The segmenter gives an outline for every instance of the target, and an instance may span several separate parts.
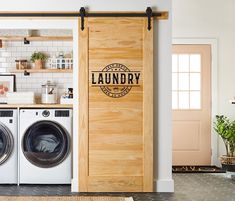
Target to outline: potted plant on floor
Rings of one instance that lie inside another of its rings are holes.
[[[31,57],[31,61],[34,62],[35,66],[35,69],[42,69],[43,67],[43,63],[47,58],[47,57],[44,53],[40,52],[34,52]]]
[[[226,170],[227,171],[235,172],[235,158],[234,154],[235,150],[235,121],[230,121],[229,118],[223,115],[216,115],[216,120],[214,123],[214,129],[217,134],[221,137],[225,146],[226,151],[226,155],[221,156],[220,159],[222,166],[222,168]]]

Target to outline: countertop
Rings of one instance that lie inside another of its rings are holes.
[[[73,108],[73,105],[71,104],[0,104],[0,108],[2,109],[7,108]]]

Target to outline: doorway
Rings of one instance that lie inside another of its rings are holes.
[[[199,45],[178,45],[173,45],[172,66],[172,98],[173,120],[173,165],[211,165],[211,46],[207,44]]]

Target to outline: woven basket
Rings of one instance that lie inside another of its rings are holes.
[[[220,157],[220,160],[222,164],[231,164],[235,165],[235,157],[229,157],[224,155]]]

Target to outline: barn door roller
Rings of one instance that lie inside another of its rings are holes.
[[[80,10],[81,24],[81,29],[83,32],[84,28],[84,20],[86,13],[85,8],[83,7],[81,7]]]
[[[81,30],[83,31],[85,27],[84,26],[84,18],[87,17],[147,17],[148,19],[148,25],[147,29],[150,30],[151,30],[151,21],[152,17],[156,17],[159,19],[167,19],[168,17],[168,12],[153,12],[151,7],[147,7],[146,12],[144,13],[139,12],[135,13],[134,12],[118,13],[111,12],[109,13],[102,12],[100,13],[96,13],[92,12],[90,13],[86,12],[85,8],[83,7],[80,8],[81,26]]]
[[[146,14],[148,18],[148,29],[150,32],[151,28],[151,23],[152,11],[151,7],[147,7],[146,12]]]

